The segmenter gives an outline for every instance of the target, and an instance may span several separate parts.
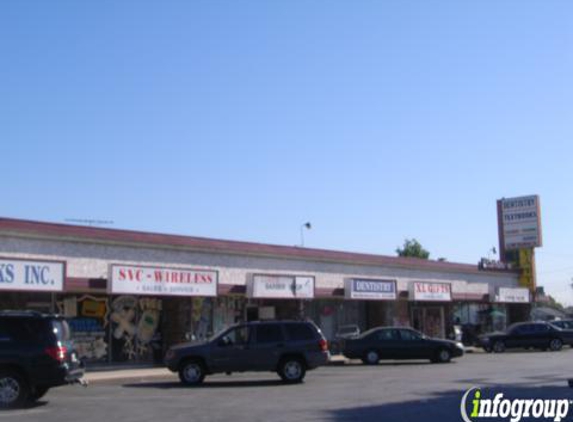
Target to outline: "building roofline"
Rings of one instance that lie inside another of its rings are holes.
[[[286,259],[305,260],[314,260],[338,263],[394,267],[410,269],[483,274],[476,265],[411,258],[395,257],[371,254],[259,243],[230,240],[212,239],[208,238],[128,230],[93,227],[7,218],[0,218],[0,235],[11,235],[19,237],[51,239],[84,242],[92,242],[144,247],[155,247],[171,249],[184,249],[207,253],[211,252],[270,257]],[[488,274],[516,273],[514,270],[501,270],[497,271],[487,270]]]

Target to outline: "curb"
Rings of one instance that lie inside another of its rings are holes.
[[[177,375],[165,367],[150,366],[150,367],[127,368],[121,367],[116,369],[110,368],[96,368],[93,370],[87,370],[84,377],[90,384],[95,384],[103,382],[118,380],[129,380],[147,378],[152,378],[176,376]],[[338,356],[333,359],[331,358],[327,364],[329,366],[342,366],[350,362],[349,360],[341,356]]]

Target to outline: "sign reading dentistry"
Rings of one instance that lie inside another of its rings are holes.
[[[0,290],[36,291],[51,292],[58,292],[63,291],[65,272],[65,265],[63,262],[43,261],[39,261],[12,259],[0,259]]]
[[[530,303],[530,296],[528,288],[505,288],[501,287],[498,289],[498,293],[496,297],[496,302],[507,303]]]
[[[251,298],[304,299],[312,299],[314,296],[314,277],[308,276],[274,275],[254,275],[247,286],[247,296]]]
[[[210,270],[175,268],[151,267],[119,265],[111,265],[110,294],[124,294],[145,295],[149,294],[158,295],[189,296],[204,296],[213,297],[217,296],[218,272]]]
[[[451,301],[451,285],[447,283],[419,282],[411,282],[409,288],[409,296],[410,300],[419,301]]]
[[[394,300],[397,298],[396,293],[396,282],[393,280],[382,280],[360,279],[345,279],[345,297],[349,299],[376,300]]]
[[[506,250],[513,250],[523,248],[532,248],[542,246],[539,197],[535,195],[512,198],[505,198],[498,201],[498,216],[501,226],[499,231],[502,245]]]

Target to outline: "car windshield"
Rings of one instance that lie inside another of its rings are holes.
[[[211,342],[217,339],[222,336],[225,332],[229,331],[230,329],[235,327],[236,326],[231,326],[222,329],[210,337],[210,338],[206,341]]]

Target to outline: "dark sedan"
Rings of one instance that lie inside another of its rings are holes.
[[[573,344],[573,331],[569,330],[563,330],[546,322],[528,322],[513,324],[504,332],[486,334],[479,337],[478,343],[485,351],[489,352],[502,353],[507,349],[516,348],[532,348],[544,350],[559,351],[564,344]]]
[[[454,357],[462,356],[464,352],[463,346],[459,343],[446,340],[430,338],[419,332],[410,328],[400,327],[378,327],[365,332],[356,338],[345,340],[343,347],[343,355],[351,359],[360,359],[366,364],[374,365],[383,359],[428,359],[434,362],[448,362]]]

